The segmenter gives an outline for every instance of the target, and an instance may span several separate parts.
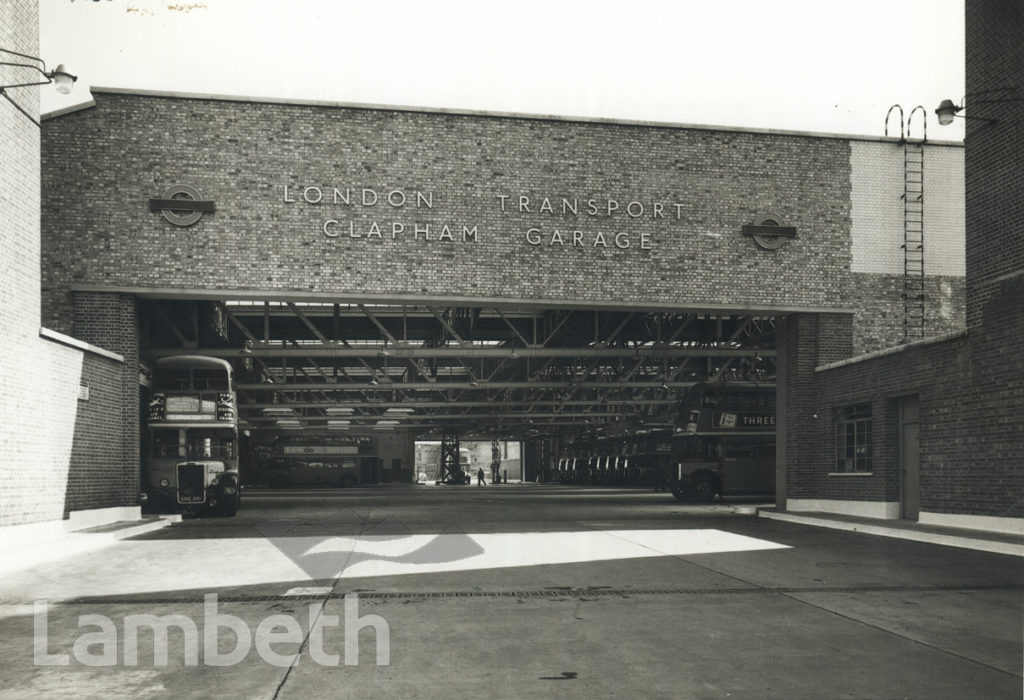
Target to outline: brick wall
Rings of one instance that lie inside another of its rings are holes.
[[[785,471],[783,483],[777,485],[777,495],[785,493],[786,498],[794,498],[813,489],[817,473],[814,454],[805,448],[806,442],[823,439],[815,416],[817,409],[814,401],[815,379],[814,369],[817,364],[819,333],[819,318],[811,313],[785,317],[779,321],[779,338],[783,339],[778,355],[780,386],[779,391],[784,409],[779,428],[782,451],[776,468]],[[785,499],[780,499],[780,505],[785,507]]]
[[[852,271],[856,273],[903,274],[903,212],[904,162],[903,147],[895,142],[853,141],[851,145]],[[965,272],[964,238],[965,234],[963,148],[959,146],[929,144],[924,147],[924,226],[926,276],[963,276]]]
[[[74,426],[74,448],[71,454],[68,472],[64,512],[94,508],[133,505],[137,502],[139,487],[136,456],[125,454],[129,434],[111,419],[123,417],[129,410],[137,424],[138,404],[137,381],[134,399],[128,404],[122,389],[124,364],[86,352],[80,384],[89,387],[88,400],[79,400]]]
[[[7,439],[4,445],[3,488],[0,492],[0,526],[13,525],[62,519],[71,511],[112,506],[135,505],[138,492],[137,456],[132,463],[126,463],[126,441],[132,439],[121,426],[124,410],[122,390],[123,363],[105,356],[37,338],[30,369],[19,374],[12,393],[23,395],[22,414],[5,420],[4,429]],[[137,394],[130,407],[135,415],[137,411]]]
[[[19,342],[38,337],[39,317],[39,278],[40,130],[5,99],[0,99],[0,188],[0,241],[2,272],[0,276],[0,324],[6,339],[16,337]],[[38,55],[38,7],[35,1],[17,0],[0,4],[0,46],[29,55]],[[9,96],[30,113],[38,116],[38,88],[19,88],[8,91]],[[35,78],[23,69],[0,66],[0,77],[3,83],[25,82]]]
[[[81,358],[77,352],[55,346],[39,339],[40,309],[39,260],[40,136],[38,127],[4,99],[0,104],[0,203],[0,265],[0,330],[5,356],[0,366],[0,499],[0,525],[61,518],[64,489]],[[38,8],[35,0],[17,0],[0,4],[0,46],[29,55],[38,55]],[[9,96],[30,114],[38,117],[38,91],[35,87],[9,90]],[[6,83],[28,81],[32,76],[23,69],[0,67],[0,77]]]
[[[976,93],[1013,84],[1024,72],[1024,10],[1019,3],[999,0],[972,0],[966,4],[967,115],[996,118],[1000,121],[969,120],[965,145],[965,286],[967,333],[948,339],[880,353],[807,375],[807,353],[819,352],[821,364],[829,360],[807,337],[821,338],[821,330],[799,326],[801,336],[785,356],[794,369],[787,381],[787,389],[803,397],[787,407],[788,498],[899,502],[900,495],[898,397],[916,394],[920,401],[920,508],[923,514],[1024,518],[1024,352],[1024,238],[1019,230],[1024,211],[1024,181],[1019,166],[1024,160],[1024,103],[985,104]],[[874,468],[871,476],[830,476],[834,457],[832,409],[855,403],[871,403],[873,420]],[[866,289],[897,283],[882,270],[867,270],[868,277],[854,275],[854,284]],[[881,305],[860,321],[890,322]],[[942,274],[934,278],[942,295],[942,284],[955,285],[958,277]],[[949,317],[960,315],[954,290],[949,295]],[[806,423],[807,412],[819,415],[818,423]],[[861,350],[876,342],[859,338]],[[860,249],[853,245],[856,274]]]
[[[899,344],[903,341],[903,212],[904,148],[896,142],[851,142],[852,259],[851,287],[846,297],[855,303],[855,354],[869,353]],[[940,335],[965,328],[964,276],[965,272],[965,236],[963,148],[952,145],[925,145],[924,157],[925,338]]]
[[[856,273],[851,276],[849,299],[857,304],[854,313],[855,342],[853,349],[854,355],[864,354],[892,347],[902,342],[904,329],[903,274],[872,274]],[[925,279],[925,337],[941,336],[965,328],[965,278],[961,276],[948,276],[928,275]]]
[[[964,391],[965,420],[962,434],[965,470],[960,474],[975,501],[991,498],[991,503],[978,503],[975,507],[999,511],[1004,508],[1019,516],[1024,515],[1024,353],[1020,352],[1024,335],[1024,275],[1019,274],[996,284],[988,286],[982,324],[969,330],[970,364]],[[980,480],[984,482],[983,490],[975,483]]]
[[[791,499],[830,499],[839,501],[898,502],[900,498],[898,397],[916,395],[920,402],[920,509],[926,513],[1024,518],[1024,436],[1020,427],[1024,408],[1024,356],[1018,351],[1024,328],[1024,276],[1017,276],[997,287],[982,325],[953,338],[895,349],[819,371],[808,369],[837,359],[833,348],[843,344],[849,333],[840,325],[824,326],[829,316],[789,318],[785,360],[789,368],[787,416],[787,496]],[[834,475],[834,412],[838,407],[863,403],[872,405],[873,470],[870,476]]]
[[[850,268],[849,142],[842,139],[647,126],[192,99],[100,92],[95,107],[49,120],[44,124],[44,286],[48,325],[70,327],[66,291],[75,284],[336,294],[424,295],[738,306],[841,306]],[[147,203],[178,183],[192,185],[217,207],[190,228],[174,227]],[[775,251],[762,250],[740,232],[759,212],[775,212],[798,229],[799,239]],[[302,195],[311,186],[322,188],[323,201],[311,205]],[[351,204],[333,204],[334,187],[351,191]],[[619,231],[630,234],[630,248],[618,250],[612,241]],[[431,241],[415,238],[415,225],[431,225]],[[544,244],[530,245],[525,233],[539,227]],[[416,191],[432,197],[433,207],[416,207]],[[404,207],[390,206],[387,193],[401,191]],[[462,226],[477,229],[476,240],[462,242]],[[324,235],[326,220],[338,220],[335,238]],[[374,206],[361,205],[363,188],[373,190]],[[455,241],[438,240],[444,225],[454,230]],[[563,197],[577,202],[578,214],[563,210]],[[557,229],[568,246],[547,245]],[[576,230],[583,232],[584,247],[570,245]],[[593,245],[598,232],[609,238],[607,248]],[[519,211],[519,196],[528,197],[530,212]],[[380,238],[366,238],[373,225],[383,230]],[[651,249],[641,249],[640,235],[649,236]],[[620,208],[608,216],[608,199]],[[394,223],[405,231],[391,239]],[[590,198],[600,213],[587,213]],[[363,238],[348,237],[348,224]]]
[[[808,463],[813,475],[813,487],[791,494],[795,498],[822,498],[897,502],[899,498],[898,397],[918,395],[920,404],[921,509],[938,512],[987,512],[991,495],[981,484],[976,485],[977,502],[969,505],[960,497],[956,510],[945,510],[944,503],[958,488],[954,473],[970,467],[964,462],[962,449],[965,409],[961,388],[966,378],[967,346],[963,336],[910,348],[818,372],[814,387],[815,403],[822,429],[812,442],[803,442],[804,450],[815,456]],[[871,476],[834,475],[835,450],[833,413],[838,407],[863,403],[872,405],[873,470]]]
[[[136,299],[130,295],[78,292],[73,295],[74,327],[75,337],[121,355],[124,359],[116,376],[112,377],[111,391],[116,393],[118,400],[115,410],[96,417],[96,426],[102,429],[103,438],[111,442],[111,447],[103,462],[92,466],[92,474],[102,470],[109,485],[100,488],[107,499],[117,492],[123,502],[119,505],[135,505],[138,496],[140,480],[139,432],[141,419],[139,405],[139,325]]]
[[[1024,159],[1024,60],[1024,6],[1012,0],[972,0],[966,3],[966,115],[998,119],[997,123],[968,119],[966,135],[967,301],[971,363],[964,401],[968,411],[964,439],[972,463],[985,470],[986,482],[1001,493],[997,501],[1020,515],[1024,493],[1024,365],[1021,341],[1024,336],[1024,235],[1020,232],[1024,214],[1024,178],[1020,166]],[[1015,90],[987,94],[996,98],[1015,97],[1016,102],[984,103],[985,91],[1013,86]]]
[[[55,520],[63,518],[69,464],[71,455],[83,356],[82,352],[38,339],[38,327],[37,338],[17,344],[4,359],[12,368],[4,379],[3,405],[4,411],[0,419],[0,526]]]
[[[1024,219],[1024,177],[1020,165],[1024,160],[1024,102],[985,102],[987,98],[1024,97],[1024,44],[1020,41],[1024,26],[1024,8],[1014,0],[972,0],[966,3],[966,115],[999,120],[995,125],[979,118],[966,121],[966,170],[968,314],[968,327],[979,325],[991,296],[997,292],[998,280],[1024,270],[1024,238],[1021,234],[1021,223]],[[1016,91],[985,92],[1014,86]]]
[[[796,424],[790,439],[801,456],[789,486],[790,498],[820,498],[861,501],[900,501],[900,477],[897,398],[917,394],[920,401],[920,507],[923,512],[1024,518],[1024,505],[1021,455],[1024,442],[1019,434],[1024,364],[1018,357],[997,361],[988,350],[1015,337],[1018,343],[1024,326],[1024,309],[1017,303],[1014,319],[1004,316],[999,323],[968,335],[926,344],[817,372],[817,380],[809,385],[818,424],[810,426]],[[832,411],[840,406],[870,402],[872,409],[873,473],[869,476],[832,476],[834,455]],[[1018,283],[1015,288],[1002,291],[1000,300],[1020,299],[1024,284]]]
[[[0,99],[0,230],[0,335],[3,339],[4,360],[0,365],[0,516],[0,527],[63,519],[69,510],[135,504],[137,484],[129,490],[130,470],[126,464],[125,446],[135,440],[124,432],[123,368],[120,362],[40,337],[41,314],[40,177],[40,128],[8,102]],[[34,0],[10,0],[0,4],[0,46],[29,55],[38,55],[38,3]],[[10,89],[9,96],[37,119],[39,87]],[[10,67],[0,67],[0,77],[5,83],[26,81],[37,77]],[[79,400],[80,385],[90,386],[90,400]],[[137,423],[137,396],[130,405]]]

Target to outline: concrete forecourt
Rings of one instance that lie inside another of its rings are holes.
[[[501,697],[966,698],[1019,698],[1022,680],[1021,595],[1024,577],[1019,557],[827,529],[755,517],[751,504],[686,505],[648,491],[519,484],[481,488],[398,485],[337,491],[252,491],[237,518],[187,520],[89,552],[6,572],[0,588],[0,646],[7,661],[0,673],[0,698],[75,697],[479,697],[483,692]]]

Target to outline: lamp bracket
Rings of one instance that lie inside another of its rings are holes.
[[[955,116],[964,119],[981,120],[993,124],[998,123],[999,119],[961,114],[966,108],[969,99],[971,104],[993,104],[1008,103],[1024,101],[1024,97],[1019,96],[1019,89],[1015,86],[1001,87],[967,93],[961,98],[959,105],[955,104],[952,100],[943,100],[936,112],[940,117],[940,123],[949,124]],[[948,121],[943,120],[943,113]]]
[[[20,105],[8,94],[8,90],[17,88],[50,84],[59,76],[60,80],[57,86],[59,92],[65,93],[70,91],[70,85],[66,82],[69,78],[71,84],[77,81],[77,77],[66,72],[63,65],[58,65],[54,71],[47,71],[46,64],[42,58],[0,47],[0,54],[7,54],[23,61],[0,61],[0,66],[29,69],[38,72],[45,80],[0,85],[0,95],[13,105],[25,116],[37,126],[41,127],[40,122]]]

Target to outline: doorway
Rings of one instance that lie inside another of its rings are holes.
[[[919,517],[920,507],[919,436],[919,398],[915,395],[901,398],[899,402],[899,435],[900,457],[900,499],[902,519],[917,521]]]

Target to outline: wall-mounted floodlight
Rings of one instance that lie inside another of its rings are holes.
[[[66,70],[65,66],[61,64],[51,71],[47,71],[45,62],[40,58],[6,49],[0,47],[0,53],[7,54],[20,58],[23,62],[0,61],[0,66],[9,66],[34,71],[44,78],[43,80],[35,80],[27,82],[0,85],[0,95],[13,105],[34,124],[40,127],[40,122],[14,101],[7,92],[10,89],[40,85],[53,84],[58,91],[63,94],[69,94],[77,77]]]
[[[998,119],[961,114],[959,113],[966,109],[968,97],[972,105],[1017,102],[1024,100],[1020,95],[1017,87],[1002,87],[967,94],[962,98],[959,105],[955,104],[951,99],[943,99],[935,110],[940,125],[948,125],[952,123],[955,117],[983,120],[992,123],[996,123]]]
[[[56,90],[62,94],[69,94],[73,88],[73,84],[77,81],[77,77],[69,73],[65,68],[64,64],[58,64],[58,66],[54,69],[50,75]]]
[[[961,111],[964,107],[958,107],[949,99],[944,99],[935,110],[940,125],[948,125],[952,123],[957,113]]]

